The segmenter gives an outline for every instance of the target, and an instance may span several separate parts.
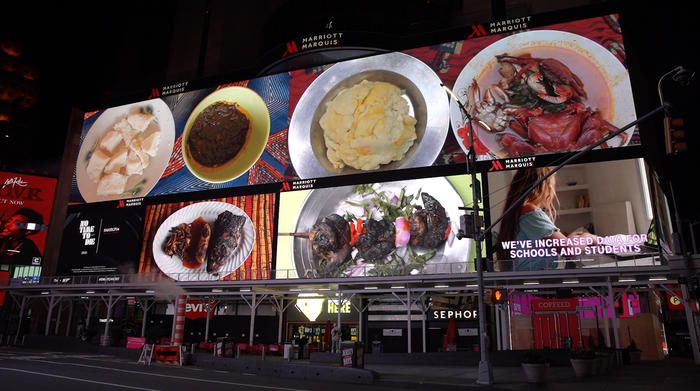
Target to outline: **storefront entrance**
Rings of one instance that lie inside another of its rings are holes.
[[[293,341],[305,338],[308,345],[309,352],[313,352],[330,351],[332,342],[330,337],[325,337],[326,334],[333,326],[332,322],[329,326],[326,322],[288,322],[286,336],[288,341]],[[344,341],[350,340],[355,341],[359,341],[359,331],[358,324],[354,323],[344,324],[341,323],[342,339]]]

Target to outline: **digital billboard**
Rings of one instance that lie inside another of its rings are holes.
[[[572,165],[563,168],[537,187],[522,201],[516,202],[518,196],[536,180],[547,174],[551,168],[529,167],[511,171],[493,172],[488,175],[491,203],[490,216],[493,220],[504,217],[496,228],[497,238],[494,248],[497,270],[528,271],[579,268],[653,265],[658,263],[659,250],[649,233],[652,221],[651,201],[646,188],[646,175],[643,163],[638,159]],[[512,207],[511,211],[504,215],[504,210]]]
[[[245,280],[270,278],[272,266],[272,239],[276,194],[267,193],[174,202],[132,205],[116,203],[110,207],[103,206],[99,208],[72,207],[65,224],[61,254],[62,259],[60,272],[68,274],[140,274],[142,279],[155,281],[165,277],[178,281]]]
[[[54,199],[57,180],[52,178],[9,172],[0,172],[0,265],[28,265],[41,266]]]
[[[442,273],[464,273],[473,270],[473,264],[468,263],[472,249],[471,241],[457,239],[456,234],[459,228],[460,207],[471,204],[470,179],[465,175],[461,175],[315,189],[283,192],[280,196],[279,230],[277,239],[276,278],[320,278],[343,277],[395,276]]]
[[[467,175],[466,154],[469,150],[465,110],[474,119],[476,167],[491,189],[508,174],[494,171],[550,166],[597,141],[636,118],[618,15],[592,17],[567,22],[552,16],[502,28],[492,22],[488,32],[425,46],[334,62],[234,82],[222,81],[204,88],[181,83],[146,100],[84,114],[59,269],[66,274],[131,274],[182,281],[196,281],[397,276],[471,272],[474,267],[471,241],[456,239],[461,207],[472,207],[471,180]],[[639,133],[633,128],[591,152],[581,162],[622,160],[641,156]],[[494,195],[484,191],[492,208],[489,218],[497,218]],[[585,227],[581,215],[571,212],[567,218]],[[641,233],[645,227],[639,222],[634,230]]]
[[[465,115],[454,98],[450,101],[443,86],[451,88],[475,121],[475,151],[479,160],[537,158],[541,167],[563,153],[585,147],[635,119],[634,103],[624,56],[622,36],[616,14],[509,33],[503,33],[350,60],[175,94],[85,114],[70,202],[78,203],[161,195],[297,180],[425,167],[462,165],[467,149]],[[631,129],[597,150],[600,159],[620,158],[615,149],[640,144],[637,130]],[[481,162],[484,172],[491,165]]]

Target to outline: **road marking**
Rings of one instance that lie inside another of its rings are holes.
[[[197,382],[203,382],[219,384],[224,384],[257,388],[277,390],[296,391],[309,391],[309,390],[289,388],[273,386],[268,386],[244,383],[231,382],[214,380],[188,377],[171,375],[160,374],[129,370],[83,364],[58,362],[43,360],[31,360],[34,362],[40,362],[61,365],[68,365],[91,368],[101,369],[121,372],[130,373],[174,379],[190,380]]]
[[[116,387],[123,388],[139,390],[154,391],[158,391],[155,389],[137,387],[120,384],[111,383],[84,379],[52,374],[42,372],[38,372],[19,369],[13,368],[0,367],[0,370],[19,372],[51,377],[71,380],[89,383],[98,384]]]

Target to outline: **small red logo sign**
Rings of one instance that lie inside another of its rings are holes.
[[[493,160],[491,163],[493,164],[489,170],[490,172],[493,171],[499,171],[504,169],[504,168],[501,162],[497,160]]]
[[[473,32],[466,37],[469,39],[485,36],[488,35],[488,34],[484,27],[480,24],[475,24],[471,26],[472,31]]]
[[[295,40],[291,40],[293,41],[288,41],[286,44],[286,48],[282,56],[285,57],[292,54],[299,52],[299,50],[297,44]]]

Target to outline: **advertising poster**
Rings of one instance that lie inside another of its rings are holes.
[[[219,198],[203,201],[174,203],[150,205],[146,207],[143,245],[139,258],[138,273],[145,273],[152,276],[164,275],[177,281],[257,280],[270,278],[272,267],[272,241],[274,226],[275,194],[257,194],[245,196]]]
[[[309,278],[401,276],[436,273],[464,273],[474,269],[468,262],[472,249],[471,240],[457,240],[456,235],[459,225],[460,208],[470,203],[469,178],[464,176],[441,177],[296,191],[283,192],[280,197],[280,208],[276,271],[277,278]]]
[[[652,265],[658,262],[658,247],[650,244],[648,233],[652,218],[650,199],[646,189],[646,176],[641,159],[581,164],[565,167],[532,191],[522,202],[515,204],[516,199],[539,178],[547,174],[551,168],[530,167],[517,170],[489,174],[489,180],[492,220],[501,217],[505,209],[515,205],[496,228],[498,240],[495,247],[496,266],[501,270],[527,271],[578,268]]]
[[[61,252],[61,272],[67,274],[140,274],[143,280],[156,281],[166,277],[178,281],[202,281],[268,279],[272,268],[272,234],[274,227],[275,194],[256,194],[250,195],[181,202],[142,205],[138,203],[134,205],[115,203],[110,209],[105,205],[87,208],[83,206],[72,208],[66,221]]]
[[[85,114],[71,197],[73,203],[95,202],[326,177],[438,166],[452,166],[465,163],[467,129],[460,103],[475,119],[475,150],[482,170],[514,168],[524,160],[545,167],[563,153],[582,149],[636,118],[617,14],[582,20],[518,30],[344,61],[189,91]],[[632,128],[591,155],[591,160],[620,158],[619,148],[639,145],[639,134]],[[624,153],[639,156],[639,150],[631,149]]]
[[[41,266],[47,235],[53,205],[57,179],[10,172],[0,172],[0,264]]]
[[[58,274],[88,275],[133,274],[137,272],[137,260],[141,246],[144,215],[144,208],[140,206],[119,207],[117,206],[94,208],[69,209],[64,226]]]

